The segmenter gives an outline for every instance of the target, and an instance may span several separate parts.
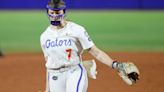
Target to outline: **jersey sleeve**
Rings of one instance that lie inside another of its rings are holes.
[[[79,34],[79,40],[83,48],[84,49],[88,49],[92,47],[93,45],[94,47],[94,44],[87,32],[84,28],[82,28],[78,31],[80,31]]]
[[[45,60],[47,61],[48,55],[45,49],[46,47],[44,43],[43,44],[43,40],[40,36],[40,41],[41,49],[42,49]]]

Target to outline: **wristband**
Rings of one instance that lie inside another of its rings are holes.
[[[113,69],[115,69],[118,63],[117,61],[113,61],[112,66]]]

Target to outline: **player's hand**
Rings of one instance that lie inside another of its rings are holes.
[[[96,68],[96,64],[95,60],[85,60],[87,61],[83,61],[82,63],[86,70],[89,78],[96,79],[97,71],[96,70],[97,66]]]
[[[118,73],[123,80],[129,85],[131,85],[135,84],[138,79],[139,81],[139,74],[140,74],[138,69],[136,65],[134,63],[130,62],[122,62],[124,63],[118,62],[117,67]]]

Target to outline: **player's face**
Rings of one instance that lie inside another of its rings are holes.
[[[51,21],[61,21],[64,17],[64,11],[62,10],[50,10],[49,8],[48,13],[49,17]]]

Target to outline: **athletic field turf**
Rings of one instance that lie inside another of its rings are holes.
[[[115,52],[120,51],[130,51],[163,52],[164,50],[164,11],[109,11],[105,10],[107,11],[68,11],[67,18],[79,24],[84,26],[87,30],[92,39],[98,47],[104,50]],[[45,11],[44,10],[42,11],[0,11],[0,49],[7,53],[20,52],[40,52],[41,50],[40,46],[39,41],[40,34],[44,31],[49,24]]]

